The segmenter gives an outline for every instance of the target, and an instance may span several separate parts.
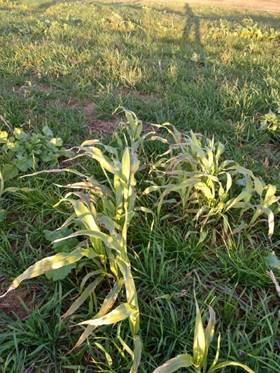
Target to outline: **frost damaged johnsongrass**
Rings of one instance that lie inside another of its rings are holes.
[[[136,198],[136,174],[140,165],[137,152],[144,139],[142,133],[143,125],[132,112],[126,111],[127,122],[122,127],[123,131],[117,138],[118,147],[114,148],[103,144],[98,140],[86,141],[80,147],[81,155],[90,157],[100,165],[107,181],[107,185],[101,184],[92,176],[82,175],[83,181],[65,186],[71,190],[59,203],[66,202],[72,205],[74,213],[64,226],[77,221],[82,229],[55,241],[58,242],[76,237],[89,237],[80,242],[78,246],[70,253],[60,253],[36,262],[14,280],[5,295],[19,286],[21,282],[73,264],[85,258],[92,261],[93,270],[88,272],[81,281],[81,294],[62,317],[69,317],[81,306],[104,279],[113,280],[114,285],[102,304],[98,313],[91,319],[78,324],[86,327],[75,346],[79,347],[98,326],[114,324],[128,319],[134,346],[133,350],[122,341],[126,351],[131,352],[133,362],[130,372],[137,372],[141,357],[142,344],[139,332],[140,315],[135,284],[128,255],[127,236],[129,225],[135,213],[134,207]],[[123,287],[125,287],[126,301],[114,306]]]

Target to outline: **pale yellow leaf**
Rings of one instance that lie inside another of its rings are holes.
[[[131,306],[127,303],[122,303],[112,311],[110,312],[104,316],[90,320],[85,321],[78,324],[79,325],[88,325],[98,327],[98,326],[115,324],[116,323],[124,320],[130,317],[130,316],[134,311]]]
[[[192,357],[188,354],[181,354],[169,360],[165,363],[159,367],[154,370],[153,373],[170,373],[175,372],[180,369],[183,368],[187,368],[193,365],[193,361]]]
[[[70,253],[62,253],[51,256],[38,261],[27,269],[19,276],[13,281],[11,285],[8,289],[6,293],[1,297],[3,297],[10,291],[15,289],[19,286],[22,281],[36,277],[46,273],[52,270],[58,269],[67,265],[72,264],[80,260],[84,256],[89,254],[89,250],[84,248],[79,247],[74,250]]]

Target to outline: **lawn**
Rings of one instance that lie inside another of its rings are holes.
[[[63,237],[56,231],[72,214],[71,206],[66,204],[55,206],[68,190],[62,186],[79,181],[77,175],[66,173],[42,173],[29,177],[20,177],[43,169],[74,168],[99,180],[102,186],[107,182],[98,164],[86,158],[70,159],[63,149],[77,147],[87,139],[98,139],[108,145],[116,146],[112,133],[124,115],[114,110],[121,106],[134,112],[148,131],[153,123],[171,123],[185,136],[192,130],[225,145],[224,157],[251,171],[265,183],[274,185],[280,190],[280,137],[261,123],[274,121],[280,128],[280,118],[277,113],[280,106],[280,16],[272,13],[188,4],[180,1],[154,1],[150,2],[90,0],[63,1],[31,0],[10,1],[0,0],[0,132],[0,145],[5,142],[4,132],[10,134],[18,127],[16,141],[23,142],[29,156],[15,160],[18,150],[1,148],[0,169],[3,173],[6,191],[0,190],[0,262],[1,294],[6,291],[13,279],[38,260],[72,248],[82,240],[78,237],[52,245],[51,240]],[[130,223],[127,235],[128,259],[137,290],[140,313],[140,332],[143,348],[139,372],[150,372],[170,358],[192,350],[196,313],[195,296],[206,321],[209,305],[216,311],[217,325],[213,345],[209,351],[209,363],[215,358],[217,335],[221,334],[221,360],[233,360],[246,364],[257,373],[280,372],[279,298],[273,282],[267,273],[269,269],[266,258],[273,250],[279,258],[279,220],[276,208],[274,234],[268,238],[267,217],[263,217],[249,238],[246,230],[229,239],[219,239],[220,225],[210,224],[208,233],[217,232],[218,239],[205,239],[189,216],[178,216],[178,198],[173,191],[166,199],[160,212],[156,216],[157,194],[143,195],[143,190],[158,180],[151,169],[165,149],[166,145],[148,140],[138,152],[142,163],[136,177],[139,190],[136,201],[137,212]],[[96,315],[113,282],[111,274],[69,318],[61,318],[79,294],[83,276],[90,275],[92,267],[86,261],[70,270],[64,279],[54,281],[53,273],[23,282],[20,287],[0,299],[0,373],[71,372],[129,372],[131,361],[129,346],[133,346],[128,321],[98,328],[79,348],[72,350],[83,328],[75,325]],[[71,234],[76,226],[64,228],[64,235]],[[241,368],[229,367],[224,372],[241,372]],[[274,272],[276,279],[280,276],[279,263]],[[126,292],[120,291],[120,300],[124,302]],[[248,217],[246,212],[241,224],[246,224]],[[102,225],[111,226],[103,218]],[[264,117],[272,111],[272,118]]]

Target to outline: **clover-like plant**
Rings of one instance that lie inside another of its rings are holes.
[[[23,173],[29,170],[35,170],[44,166],[49,165],[57,165],[59,157],[65,156],[68,154],[63,146],[62,138],[54,137],[53,133],[48,126],[44,126],[41,133],[30,133],[20,128],[16,128],[11,131],[0,131],[0,147],[5,164],[2,169],[2,173],[7,176],[4,178],[13,178],[19,173]]]
[[[209,306],[209,311],[210,317],[207,325],[204,329],[201,313],[197,301],[196,304],[196,316],[193,345],[193,351],[192,355],[187,353],[181,354],[169,360],[159,367],[152,373],[170,373],[178,371],[180,369],[185,368],[189,371],[195,373],[215,373],[227,367],[233,366],[240,367],[248,373],[254,373],[254,371],[244,364],[234,361],[219,361],[220,351],[220,344],[221,338],[219,333],[218,337],[216,354],[211,366],[209,362],[208,353],[210,345],[215,333],[215,327],[216,319],[214,310]]]

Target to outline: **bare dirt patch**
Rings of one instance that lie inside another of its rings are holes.
[[[262,152],[258,153],[257,158],[266,168],[273,168],[278,169],[280,160],[280,155],[278,149],[278,148],[275,144],[269,143],[268,144],[264,144],[262,147]]]
[[[83,103],[83,102],[78,99],[71,97],[67,100],[57,99],[50,101],[49,105],[56,108],[60,108],[65,109],[65,108],[76,109],[84,113],[84,114],[87,120],[91,119],[96,116],[96,105],[95,103],[91,101]]]
[[[8,316],[14,319],[26,319],[32,311],[33,307],[32,297],[23,289],[16,289],[7,294],[4,298],[0,299],[0,312],[4,312]]]
[[[90,133],[99,132],[97,133],[111,134],[118,128],[119,122],[116,120],[102,120],[94,119],[89,125]]]
[[[63,109],[67,108],[76,109],[82,113],[83,113],[90,133],[97,133],[112,134],[117,127],[119,122],[116,120],[109,120],[97,119],[96,110],[96,104],[92,101],[84,102],[84,103],[77,99],[72,97],[65,101],[58,99],[51,101],[50,106]]]
[[[140,100],[144,102],[150,102],[158,100],[160,100],[160,96],[155,93],[151,93],[141,92],[136,90],[126,89],[125,88],[118,91],[117,94],[121,96],[130,96]]]
[[[41,84],[33,84],[32,87],[34,90],[39,92],[49,94],[53,92],[53,88],[50,86],[45,84],[39,83]]]

